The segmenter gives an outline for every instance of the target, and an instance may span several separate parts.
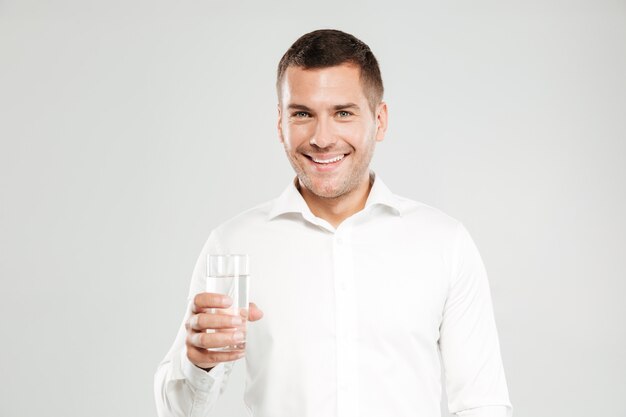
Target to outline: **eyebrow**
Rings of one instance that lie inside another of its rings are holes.
[[[336,111],[339,110],[352,108],[353,109],[359,110],[360,109],[358,105],[350,102],[350,103],[341,104],[332,106],[332,109]],[[312,111],[312,109],[311,109],[305,105],[293,103],[289,104],[287,108],[290,110],[295,110]]]

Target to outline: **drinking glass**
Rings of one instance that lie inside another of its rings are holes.
[[[228,295],[233,301],[232,305],[228,308],[222,309],[214,309],[215,313],[234,315],[239,315],[242,319],[243,324],[235,328],[223,329],[215,329],[214,332],[230,332],[241,331],[244,335],[243,341],[230,346],[208,349],[214,351],[225,351],[227,352],[238,351],[245,349],[246,333],[248,317],[248,311],[249,269],[249,257],[245,254],[209,254],[207,260],[207,292],[217,293]]]

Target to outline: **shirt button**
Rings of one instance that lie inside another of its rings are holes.
[[[336,239],[336,241],[338,245],[342,245],[343,243],[343,239],[340,237]]]

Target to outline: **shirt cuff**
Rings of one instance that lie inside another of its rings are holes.
[[[481,407],[465,410],[455,413],[456,416],[461,417],[512,417],[512,408],[505,406],[487,406],[485,407]]]
[[[222,379],[225,373],[226,369],[224,362],[219,363],[208,372],[198,367],[189,360],[186,353],[186,349],[183,349],[181,353],[181,370],[184,377],[188,383],[192,386],[195,391],[205,392],[209,392],[214,383]]]

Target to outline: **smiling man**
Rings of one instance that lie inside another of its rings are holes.
[[[377,61],[367,45],[353,36],[337,30],[319,30],[304,35],[291,46],[279,63],[277,78],[278,106],[278,135],[296,175],[279,197],[245,212],[213,229],[201,253],[192,276],[188,309],[176,340],[155,374],[155,393],[159,416],[206,416],[221,397],[234,363],[245,356],[247,377],[244,399],[249,415],[259,417],[439,417],[442,387],[441,368],[443,364],[449,411],[459,416],[490,417],[512,416],[485,269],[478,251],[466,228],[458,221],[433,207],[395,195],[369,167],[377,142],[383,141],[387,127],[387,106],[383,100],[383,85]],[[248,253],[253,260],[254,273],[245,352],[219,352],[207,349],[237,344],[236,332],[211,332],[238,326],[237,318],[216,312],[232,301],[206,289],[206,256],[215,253]]]
[[[364,208],[370,189],[370,180],[369,166],[377,141],[382,141],[387,127],[387,105],[381,101],[382,82],[372,88],[377,90],[369,101],[366,95],[368,88],[361,82],[360,67],[356,64],[347,61],[331,67],[315,68],[296,66],[287,66],[281,62],[278,76],[279,114],[278,129],[280,139],[284,145],[286,153],[299,181],[299,191],[314,215],[329,221],[335,228],[346,218]]]

